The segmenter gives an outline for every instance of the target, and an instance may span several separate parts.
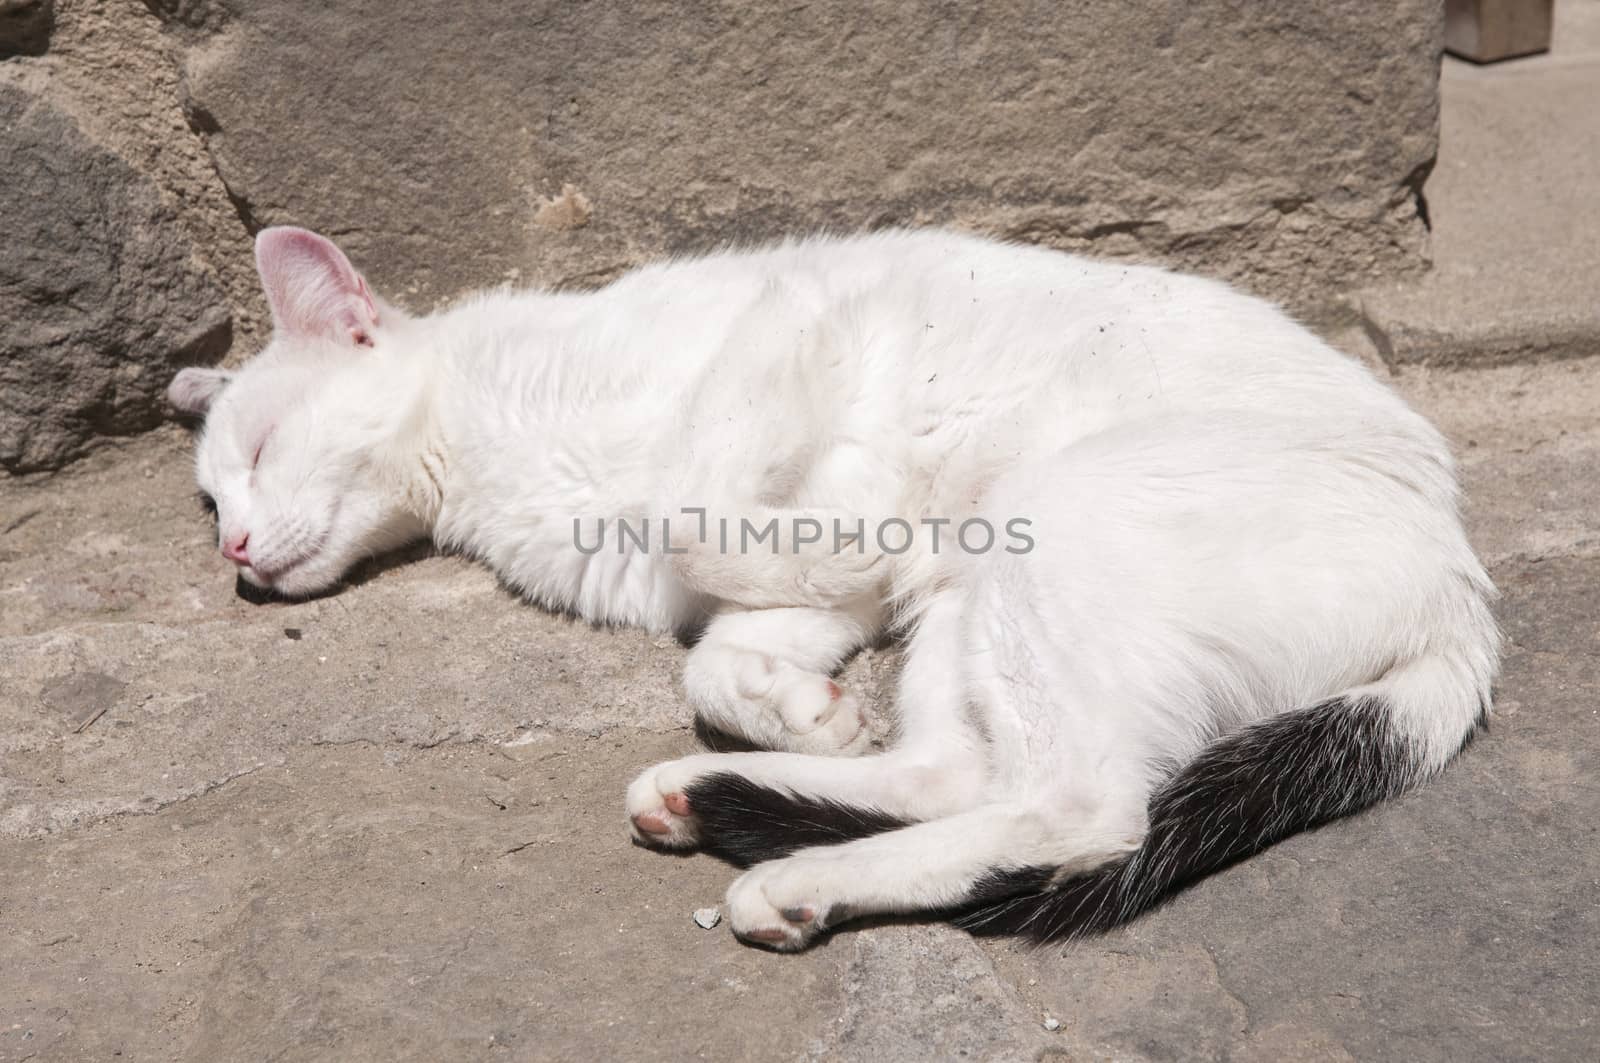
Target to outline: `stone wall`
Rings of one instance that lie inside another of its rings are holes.
[[[90,326],[76,321],[69,281],[33,285],[36,263],[8,248],[1,310],[13,319],[0,334],[0,465],[12,471],[53,467],[81,452],[97,432],[135,431],[160,413],[150,386],[181,362],[215,357],[229,344],[215,314],[229,315],[235,359],[258,343],[263,313],[250,276],[249,237],[259,226],[294,222],[333,234],[390,297],[424,311],[471,287],[508,281],[591,287],[654,255],[821,228],[945,224],[1086,252],[1166,262],[1224,277],[1312,312],[1354,285],[1423,268],[1427,233],[1419,192],[1435,155],[1442,6],[1435,0],[1327,0],[1314,6],[1279,0],[1053,0],[971,3],[888,0],[702,3],[457,0],[57,0],[47,45],[35,26],[0,68],[8,115],[49,111],[76,130],[76,151],[124,164],[117,190],[83,191],[77,164],[24,190],[0,184],[0,218],[36,219],[26,238],[60,257],[66,225],[95,223],[100,209],[129,218],[72,269],[122,286]],[[141,417],[111,417],[85,380],[108,369]],[[166,241],[146,266],[118,250],[139,235]],[[6,152],[31,128],[6,121]],[[49,13],[49,0],[0,1]]]
[[[153,428],[165,416],[162,394],[177,366],[213,360],[254,340],[261,313],[251,266],[250,239],[215,170],[201,136],[191,129],[181,106],[181,81],[173,42],[150,11],[134,0],[0,0],[0,300],[0,470],[12,473],[54,469],[83,454],[97,439]],[[32,27],[21,47],[11,47],[11,28]]]

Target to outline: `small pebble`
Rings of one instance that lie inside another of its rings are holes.
[[[696,910],[693,914],[693,919],[696,924],[703,929],[712,929],[720,923],[722,917],[718,908],[711,907]]]
[[[1060,1021],[1053,1017],[1046,1017],[1042,1024],[1044,1029],[1052,1032],[1058,1030],[1061,1026]]]

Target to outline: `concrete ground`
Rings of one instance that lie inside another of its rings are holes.
[[[1452,436],[1464,465],[1471,533],[1502,589],[1507,651],[1494,727],[1436,784],[1375,811],[1292,840],[1200,885],[1133,927],[1063,949],[977,941],[946,927],[897,923],[847,930],[800,957],[758,952],[691,921],[693,909],[718,903],[733,872],[708,857],[672,858],[630,847],[622,824],[621,789],[640,768],[694,746],[675,678],[682,647],[635,632],[593,630],[516,603],[483,570],[452,558],[419,556],[371,570],[341,594],[311,603],[253,605],[239,598],[191,493],[185,437],[171,429],[104,451],[50,481],[0,481],[0,1060],[874,1059],[1216,1059],[1573,1060],[1593,1058],[1600,991],[1600,346],[1575,335],[1561,352],[1573,360],[1453,371],[1405,368],[1395,383]],[[869,652],[852,664],[848,679],[875,698],[893,687],[894,653]],[[1432,198],[1440,239],[1467,207],[1447,193]],[[1523,250],[1505,272],[1526,277],[1539,267]]]

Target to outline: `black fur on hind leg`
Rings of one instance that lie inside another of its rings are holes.
[[[741,867],[783,857],[803,848],[837,844],[906,827],[912,822],[873,809],[851,806],[822,798],[803,796],[761,785],[733,772],[721,772],[699,779],[686,788],[685,797],[697,822],[701,849]]]

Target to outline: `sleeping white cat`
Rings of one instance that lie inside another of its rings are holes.
[[[305,230],[273,228],[259,235],[256,256],[275,320],[273,342],[241,371],[184,369],[169,389],[175,406],[206,418],[196,457],[198,485],[215,503],[221,547],[247,581],[294,597],[332,588],[355,561],[419,536],[482,560],[534,602],[593,620],[700,633],[684,664],[687,699],[704,722],[773,752],[695,755],[648,769],[627,790],[634,839],[661,847],[699,846],[750,867],[729,891],[730,925],[745,940],[794,949],[847,917],[881,912],[954,911],[975,929],[1056,937],[1118,924],[1192,880],[1294,832],[1375,803],[1439,771],[1483,724],[1498,657],[1490,584],[1460,528],[1453,464],[1441,436],[1383,385],[1268,305],[1213,282],[934,231],[817,239],[649,266],[596,293],[487,292],[435,316],[413,317],[378,299],[336,246]],[[858,702],[829,676],[889,626],[907,637],[894,741],[874,753]],[[934,548],[926,534],[894,553],[870,532],[842,549],[794,528],[974,521],[1026,529],[1030,550]],[[776,548],[727,549],[684,511],[780,530]],[[673,522],[673,551],[626,537],[618,523]]]

